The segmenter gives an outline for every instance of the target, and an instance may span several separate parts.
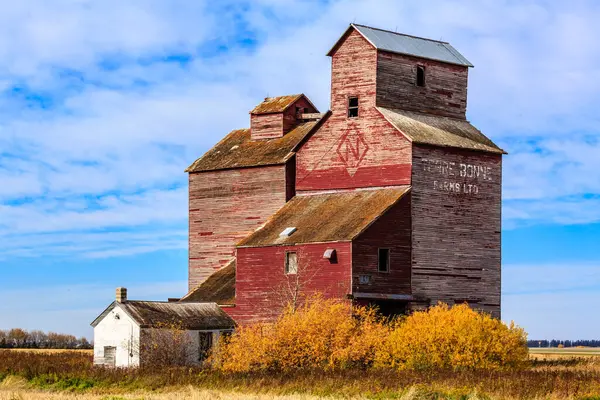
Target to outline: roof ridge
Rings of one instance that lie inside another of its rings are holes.
[[[389,30],[378,28],[366,25],[361,24],[351,23],[351,26],[368,28],[369,29],[381,31],[403,36],[419,39],[438,43],[445,44],[450,44],[449,42],[418,36],[402,33],[397,32]]]

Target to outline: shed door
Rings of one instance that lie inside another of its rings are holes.
[[[116,347],[106,346],[104,348],[104,364],[108,366],[114,367],[116,364]]]
[[[203,361],[206,360],[213,345],[213,332],[199,332],[199,361]]]

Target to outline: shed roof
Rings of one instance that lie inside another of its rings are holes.
[[[382,50],[394,53],[403,54],[423,58],[469,67],[474,66],[452,46],[446,42],[408,35],[357,24],[351,24],[348,28],[327,54],[332,55],[337,46],[351,29],[355,29],[368,41],[376,48]]]
[[[162,328],[177,327],[178,329],[193,330],[231,329],[235,326],[235,322],[215,303],[184,303],[168,302],[146,301],[127,301],[122,303],[114,302],[91,324],[94,327],[111,311],[116,307],[120,307],[128,315],[142,328]]]
[[[284,164],[292,157],[298,145],[326,118],[328,113],[321,119],[301,123],[282,137],[266,140],[251,140],[251,129],[242,129],[234,130],[185,170],[190,173],[236,168]]]
[[[185,296],[179,302],[214,302],[221,305],[230,305],[235,303],[235,288],[236,266],[236,261],[234,258],[229,264],[212,274],[202,283],[191,291]]]
[[[406,136],[414,143],[474,150],[500,154],[505,154],[505,151],[500,148],[476,128],[467,121],[459,119],[388,108],[378,107],[378,109],[382,114],[392,125]]]
[[[354,239],[398,201],[410,189],[409,185],[401,187],[309,195],[299,195],[293,198],[268,220],[265,225],[238,243],[238,247],[259,247],[279,245],[291,245],[307,243],[350,241]],[[290,236],[279,236],[287,228],[297,228]]]
[[[287,95],[275,97],[267,97],[250,112],[252,114],[261,114],[278,113],[283,112],[293,104],[299,99],[303,97],[310,102],[307,97],[303,94],[294,94],[292,95]]]

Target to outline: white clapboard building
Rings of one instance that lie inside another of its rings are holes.
[[[94,329],[94,364],[118,367],[136,367],[147,362],[190,364],[199,364],[204,361],[208,353],[218,342],[221,335],[231,333],[235,326],[234,321],[215,303],[139,301],[127,300],[127,288],[117,288],[116,300],[105,309],[91,324]]]

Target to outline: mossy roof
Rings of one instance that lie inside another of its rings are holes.
[[[292,95],[287,95],[275,97],[267,97],[250,112],[252,114],[261,114],[278,113],[283,112],[298,100],[302,97],[306,97],[302,94],[294,94]]]
[[[414,143],[446,147],[459,148],[501,154],[505,154],[505,151],[500,148],[475,127],[465,120],[388,108],[378,107],[378,109],[387,120],[410,140]]]
[[[266,140],[251,140],[251,129],[242,129],[234,130],[185,170],[190,173],[227,169],[285,164],[295,153],[296,148],[320,123],[321,119],[301,123],[282,137]]]
[[[259,229],[238,243],[238,247],[257,247],[329,242],[351,241],[359,235],[396,203],[410,190],[409,186],[392,188],[364,190],[322,194],[300,195],[293,198],[276,213]],[[291,227],[297,230],[289,236],[279,236],[285,229]]]
[[[235,290],[236,268],[236,262],[234,258],[229,264],[212,274],[202,283],[187,294],[187,295],[180,299],[180,302],[214,302],[220,305],[230,305],[235,303]]]
[[[231,329],[235,327],[235,322],[214,302],[191,302],[187,303],[127,300],[121,303],[113,302],[91,325],[95,327],[112,310],[118,306],[137,323],[141,328],[162,328],[175,327],[181,329],[192,330],[215,329]]]

